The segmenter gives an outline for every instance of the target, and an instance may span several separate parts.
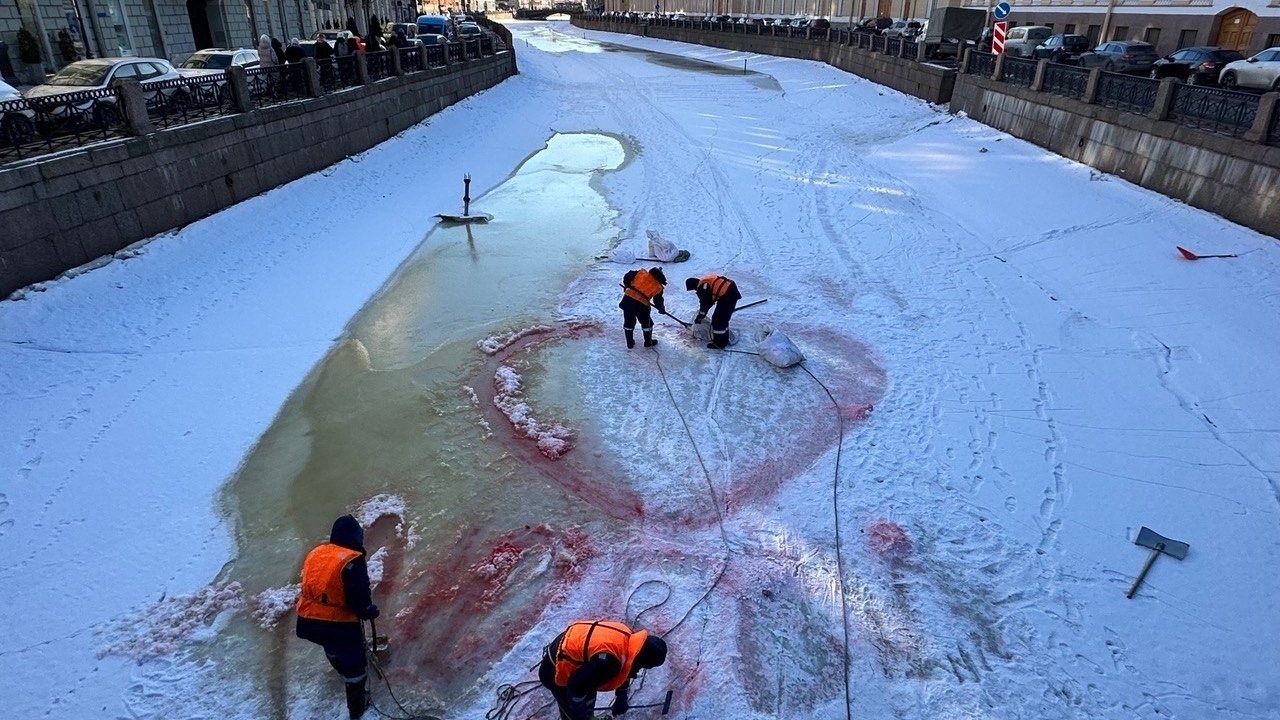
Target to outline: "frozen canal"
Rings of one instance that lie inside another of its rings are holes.
[[[21,717],[343,718],[341,691],[318,648],[292,637],[291,600],[302,556],[345,511],[366,522],[380,631],[392,636],[387,676],[405,708],[443,718],[553,718],[549,696],[529,683],[541,647],[573,618],[622,618],[667,636],[671,661],[645,678],[637,703],[672,689],[679,718],[1280,718],[1277,578],[1253,572],[1280,557],[1280,408],[1275,241],[1047,154],[989,129],[821,65],[579,31],[560,23],[515,23],[521,75],[361,155],[135,249],[100,269],[23,292],[0,305],[0,537],[7,602],[0,652],[10,711]],[[686,321],[697,308],[684,277],[722,271],[760,304],[733,317],[745,351],[763,327],[788,333],[808,360],[784,371],[748,354],[709,352],[671,319],[657,316],[657,351],[623,345],[618,282],[631,265],[601,260],[614,250],[645,258],[651,230],[692,253],[689,262],[668,265],[667,308]],[[1146,555],[1132,540],[1142,525],[1192,545],[1186,560],[1161,559],[1133,601],[1123,594]],[[437,226],[433,213],[460,211],[461,174],[472,175],[472,210],[495,216],[487,226]],[[1230,262],[1182,261],[1173,245],[1241,255]],[[506,684],[518,691],[506,707],[494,699]],[[380,685],[373,702],[399,714]]]

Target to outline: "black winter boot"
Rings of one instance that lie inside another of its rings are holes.
[[[652,327],[647,328],[643,328],[644,342],[644,347],[652,347],[658,345],[657,341],[652,338]]]
[[[625,334],[627,348],[630,349],[635,347],[635,343],[633,334],[633,330],[629,329],[624,330]]]
[[[347,705],[351,720],[356,720],[362,717],[367,706],[367,677],[358,682],[345,684]]]

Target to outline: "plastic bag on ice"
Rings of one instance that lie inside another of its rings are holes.
[[[774,330],[768,326],[764,326],[756,333],[757,352],[768,362],[778,367],[786,368],[803,362],[805,358],[799,349],[782,333]]]
[[[675,262],[680,252],[673,243],[660,236],[659,232],[652,230],[648,230],[647,235],[649,239],[649,251],[650,257],[663,262]]]

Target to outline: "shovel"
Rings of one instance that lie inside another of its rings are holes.
[[[1238,256],[1235,254],[1208,254],[1210,255],[1197,254],[1181,246],[1176,246],[1176,248],[1183,257],[1188,260],[1195,260],[1209,258],[1234,258]]]
[[[1181,561],[1187,554],[1190,546],[1186,543],[1166,538],[1143,526],[1134,542],[1138,545],[1152,549],[1148,558],[1126,594],[1126,598],[1132,598],[1159,554],[1164,553]]]

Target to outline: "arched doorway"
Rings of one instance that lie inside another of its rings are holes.
[[[1247,54],[1253,37],[1253,33],[1258,21],[1258,16],[1250,10],[1239,8],[1234,8],[1221,14],[1218,30],[1213,44],[1229,49],[1234,49]]]

